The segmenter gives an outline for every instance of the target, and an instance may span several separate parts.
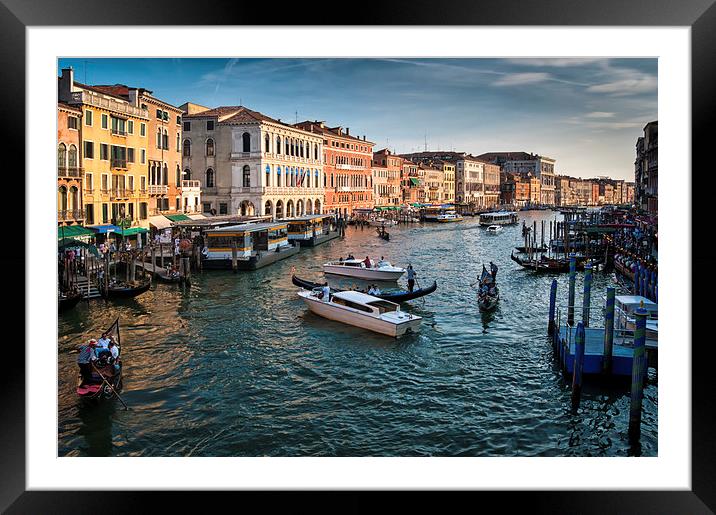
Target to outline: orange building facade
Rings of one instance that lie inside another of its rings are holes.
[[[324,213],[333,213],[342,217],[350,217],[355,209],[372,209],[374,205],[372,167],[373,149],[374,143],[351,135],[349,128],[337,127],[327,127],[323,121],[306,121],[295,124],[295,127],[323,136],[323,162],[325,197]]]
[[[58,213],[57,220],[59,226],[68,225],[82,224],[84,220],[84,211],[82,199],[83,168],[81,166],[81,130],[82,110],[62,102],[58,102],[57,109],[58,122],[57,131],[58,152],[57,157],[58,170],[57,179]]]

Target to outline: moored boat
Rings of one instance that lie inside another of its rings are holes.
[[[487,226],[486,232],[489,234],[497,234],[503,231],[503,227],[499,225],[492,225],[488,227]]]
[[[370,260],[371,266],[368,268],[363,260],[353,259],[348,259],[341,261],[334,261],[323,264],[324,273],[351,277],[368,280],[396,281],[402,274],[406,272],[406,268],[395,267],[387,262],[380,262],[377,264]]]
[[[101,356],[89,365],[88,372],[83,376],[82,371],[79,372],[76,390],[77,395],[82,399],[87,400],[96,400],[109,399],[115,396],[117,392],[122,391],[122,374],[121,345],[119,325],[119,320],[118,318],[106,332],[109,336],[113,336],[120,354],[116,359],[105,356]]]
[[[508,225],[517,223],[519,218],[516,212],[508,211],[497,211],[493,212],[483,213],[479,215],[479,222],[481,226],[502,225]]]
[[[463,221],[463,217],[461,215],[454,213],[447,213],[443,214],[437,215],[437,222],[447,223],[450,222],[458,222]]]
[[[374,218],[376,219],[370,221],[369,224],[370,226],[377,227],[388,226],[397,225],[397,221],[389,219],[381,218]]]
[[[344,291],[329,295],[329,299],[323,298],[323,292],[319,288],[311,291],[302,290],[297,293],[312,312],[322,317],[390,336],[397,337],[409,332],[416,332],[419,328],[422,317],[401,311],[398,304],[377,297],[353,291]]]
[[[422,297],[434,292],[437,288],[437,284],[435,281],[430,287],[414,289],[412,292],[405,290],[382,292],[377,294],[373,292],[373,296],[396,303],[404,302]],[[293,274],[292,279],[293,284],[307,290],[312,290],[318,288],[322,288],[323,284],[308,281],[297,277]],[[346,290],[335,289],[331,289],[332,292],[337,292],[344,291]]]
[[[63,312],[68,310],[72,308],[77,305],[82,298],[82,293],[76,290],[70,292],[60,293],[58,297],[58,312]]]
[[[110,284],[108,288],[103,291],[106,298],[131,298],[139,295],[149,290],[151,286],[151,281],[147,280],[146,281],[127,284],[118,283],[114,284]]]

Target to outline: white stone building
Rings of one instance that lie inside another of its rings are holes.
[[[324,204],[323,141],[320,136],[294,127],[242,106],[227,106],[211,109],[193,104],[183,104],[183,160],[184,180],[200,180],[203,211],[219,214],[248,215],[271,215],[274,219],[322,213]]]

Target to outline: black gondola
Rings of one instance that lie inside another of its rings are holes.
[[[110,327],[107,331],[109,335],[114,337],[120,353],[115,361],[112,357],[101,356],[90,365],[90,371],[86,377],[80,372],[78,376],[78,380],[76,392],[81,399],[88,400],[96,400],[109,399],[115,396],[115,392],[120,392],[122,388],[122,373],[121,346],[119,324],[119,317]]]
[[[497,268],[493,264],[493,272],[488,272],[484,265],[479,282],[480,284],[477,296],[479,310],[484,312],[493,310],[497,307],[499,300],[499,290],[496,284],[496,278]]]
[[[426,288],[421,288],[411,291],[386,292],[378,294],[373,294],[373,296],[396,303],[400,303],[422,297],[431,293],[437,289],[437,284],[435,281],[432,285]],[[324,284],[316,283],[301,279],[293,275],[292,280],[293,284],[307,290],[312,290],[316,288],[322,288]],[[345,290],[331,289],[332,292],[344,291]]]
[[[105,298],[131,298],[139,295],[149,290],[151,286],[151,282],[148,280],[136,286],[122,285],[110,285],[104,292]]]
[[[77,305],[82,298],[82,293],[76,290],[74,291],[65,293],[61,293],[58,298],[58,312],[66,311],[72,308]]]
[[[376,228],[377,232],[379,236],[380,237],[385,240],[389,240],[389,234],[385,229],[384,227],[380,228]]]

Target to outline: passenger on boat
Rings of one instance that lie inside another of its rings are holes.
[[[491,261],[490,260],[491,271],[493,280],[495,280],[498,269],[498,267]]]
[[[104,332],[101,336],[99,340],[97,341],[96,342],[98,350],[104,349],[108,349],[111,339],[108,333]]]
[[[385,261],[383,256],[381,256],[380,260],[377,265],[378,267],[387,266],[389,265],[389,263]]]
[[[111,362],[115,371],[118,372],[120,367],[118,360],[119,354],[119,347],[113,339],[111,339],[109,345],[109,349],[111,356]]]
[[[350,252],[347,258],[349,260],[354,260],[355,258]]]
[[[362,262],[364,263],[366,268],[370,268],[371,266],[371,261],[369,257],[370,256],[366,256],[365,260]]]
[[[330,287],[329,287],[327,282],[323,285],[322,290],[322,299],[325,303],[330,301]]]
[[[97,357],[95,353],[95,349],[97,342],[95,339],[90,339],[86,345],[80,346],[77,361],[83,381],[86,382],[90,380],[92,376],[92,371],[91,362],[95,361]]]

